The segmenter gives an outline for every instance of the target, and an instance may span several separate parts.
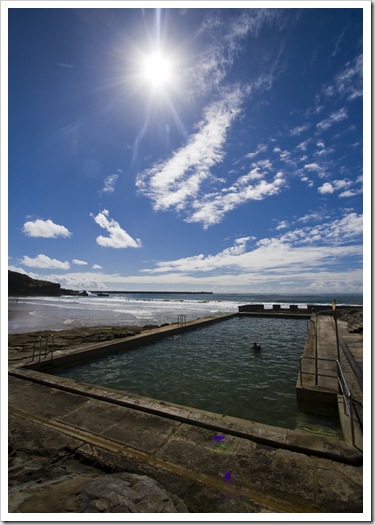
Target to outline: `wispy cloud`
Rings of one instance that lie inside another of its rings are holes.
[[[266,144],[259,144],[257,148],[254,152],[250,152],[244,156],[246,157],[244,158],[249,158],[251,159],[260,154],[261,153],[266,151],[268,147]]]
[[[228,278],[228,273],[240,275],[242,282],[246,283],[248,279],[257,277],[266,281],[276,275],[285,277],[300,276],[318,268],[320,273],[323,269],[329,274],[328,268],[332,268],[331,278],[333,278],[337,262],[342,258],[353,258],[353,264],[359,264],[362,256],[362,246],[361,241],[363,226],[362,216],[351,213],[339,219],[309,227],[291,230],[277,237],[260,239],[251,249],[247,249],[247,243],[255,239],[247,237],[237,239],[232,247],[228,248],[217,254],[206,256],[202,254],[172,261],[160,261],[151,269],[143,270],[149,275],[173,274],[175,279],[176,274],[181,273],[186,276],[202,272],[210,273],[221,272],[222,278]]]
[[[215,177],[213,168],[222,163],[224,158],[228,131],[239,114],[243,95],[236,89],[226,93],[223,98],[206,108],[203,120],[197,125],[198,131],[190,137],[187,145],[178,150],[170,159],[155,165],[138,175],[136,183],[140,193],[150,198],[156,211],[172,209],[184,213],[186,222],[202,223],[204,228],[220,223],[227,213],[244,203],[253,200],[260,200],[279,193],[286,185],[286,180],[281,170],[275,170],[270,159],[261,159],[251,164],[251,168],[247,174],[239,177],[228,186],[225,179]],[[252,158],[266,150],[267,146],[261,143],[255,152],[247,154],[244,158]],[[278,149],[278,156],[284,162],[289,162],[290,151]]]
[[[279,230],[285,229],[289,227],[289,225],[288,221],[284,220],[279,222],[275,229],[278,231]]]
[[[335,75],[332,82],[323,86],[322,93],[329,98],[336,96],[337,97],[341,97],[349,101],[355,100],[357,98],[362,97],[363,91],[362,85],[363,65],[363,55],[359,55],[354,59],[346,63],[339,73]]]
[[[99,226],[107,231],[109,235],[108,237],[101,236],[97,237],[96,242],[103,247],[120,248],[138,248],[142,246],[140,239],[133,239],[126,231],[122,229],[119,223],[113,219],[109,218],[109,210],[104,210],[96,215],[90,213],[90,215]]]
[[[309,123],[305,123],[303,124],[295,127],[289,131],[289,134],[293,136],[298,136],[302,134],[305,131],[310,128],[310,124]]]
[[[56,64],[56,65],[62,68],[73,69],[75,66],[73,64],[67,63],[63,63],[59,62],[57,63]]]
[[[38,268],[45,269],[52,269],[69,270],[70,266],[69,262],[65,261],[65,262],[55,259],[51,259],[51,258],[43,254],[39,254],[37,257],[33,258],[26,256],[24,256],[20,263],[28,267]]]
[[[115,173],[108,176],[104,179],[104,183],[103,187],[100,191],[102,192],[100,193],[106,194],[113,193],[115,189],[115,185],[119,177],[119,173]]]
[[[255,200],[262,200],[270,196],[278,194],[286,185],[286,180],[282,172],[278,172],[271,181],[263,180],[255,184],[250,181],[255,177],[250,175],[241,177],[233,184],[227,188],[223,188],[220,192],[208,194],[200,199],[196,199],[192,205],[194,210],[186,220],[189,222],[198,222],[203,224],[204,228],[211,226],[220,222],[223,218],[225,214],[248,201]]]
[[[319,243],[319,244],[333,247],[336,246],[344,246],[350,243],[357,243],[362,242],[363,226],[363,219],[362,215],[355,213],[349,213],[340,219],[336,219],[330,222],[293,230],[280,236],[279,240],[284,243],[286,242],[301,245],[305,245]]]
[[[22,232],[26,235],[30,237],[39,237],[50,238],[65,237],[69,237],[73,234],[65,227],[54,223],[49,219],[45,221],[40,219],[36,219],[35,221],[28,221],[23,225]]]
[[[333,124],[340,122],[348,118],[348,114],[346,108],[342,108],[337,111],[331,113],[328,118],[323,120],[318,123],[317,124],[317,128],[320,130],[326,130],[330,128]]]
[[[200,193],[203,182],[212,177],[211,168],[221,162],[225,156],[224,148],[228,130],[239,113],[242,96],[239,90],[235,90],[225,94],[223,98],[206,108],[203,120],[197,125],[198,131],[191,136],[186,145],[181,148],[167,161],[157,164],[138,175],[136,183],[139,192],[150,198],[155,210],[165,210],[173,208],[177,210],[182,210]]]
[[[73,259],[72,262],[72,264],[83,266],[87,265],[88,263],[85,261],[77,259]]]
[[[191,82],[193,94],[204,94],[221,85],[233,65],[237,55],[241,49],[242,41],[250,35],[257,38],[262,28],[266,25],[271,23],[279,18],[279,9],[274,9],[234,10],[230,16],[221,17],[218,11],[211,10],[207,17],[203,19],[202,23],[197,35],[204,35],[205,43],[203,50],[195,54],[194,64],[186,73]],[[272,84],[274,77],[274,66],[269,71],[263,73],[257,80],[257,89],[268,89]]]

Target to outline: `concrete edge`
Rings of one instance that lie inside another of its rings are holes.
[[[137,410],[197,426],[247,439],[276,448],[281,448],[326,458],[340,462],[360,466],[363,462],[363,452],[352,446],[349,442],[326,436],[266,425],[225,415],[218,414],[180,405],[153,399],[77,381],[71,379],[54,376],[34,370],[22,368],[9,369],[9,375],[53,388]]]

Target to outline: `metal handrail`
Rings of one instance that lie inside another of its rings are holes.
[[[337,378],[338,392],[342,394],[346,410],[346,414],[350,418],[352,445],[355,446],[354,418],[353,401],[352,394],[349,388],[339,361],[334,359],[324,358],[317,358],[317,360],[321,361],[325,361],[334,362],[336,365],[336,374],[326,374],[315,372],[307,372],[302,370],[302,360],[305,359],[316,360],[316,358],[307,356],[302,356],[300,359],[300,376],[301,388],[303,388],[303,374],[310,375],[315,375],[323,377]]]
[[[355,444],[354,421],[354,416],[352,394],[348,386],[341,366],[339,361],[337,361],[337,375],[338,385],[343,397],[346,410],[347,414],[350,418],[352,442],[353,446]]]
[[[306,356],[302,356],[301,358],[300,356],[300,372],[301,386],[303,389],[303,377],[302,379],[303,374],[308,375],[313,375],[317,378],[318,377],[326,377],[337,378],[337,374],[331,375],[332,374],[327,374],[319,373],[316,367],[314,372],[307,372],[302,370],[302,360],[304,359],[308,359],[316,361],[314,362],[321,361],[327,361],[335,363],[338,361],[334,359],[324,358],[319,358]],[[316,379],[316,383],[317,385],[317,381]]]

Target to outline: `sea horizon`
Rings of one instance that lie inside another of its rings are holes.
[[[140,292],[111,292],[106,298],[96,294],[107,293],[101,290],[86,296],[62,296],[58,297],[40,296],[12,296],[8,298],[8,333],[21,333],[44,330],[60,330],[85,326],[120,325],[134,325],[143,326],[149,324],[157,325],[176,322],[179,315],[184,315],[187,321],[208,316],[216,316],[237,312],[240,305],[247,304],[263,304],[265,309],[272,308],[273,303],[287,307],[292,304],[304,309],[309,304],[322,304],[330,307],[334,298],[338,306],[363,306],[363,294],[300,294],[232,293],[198,293],[156,291]]]

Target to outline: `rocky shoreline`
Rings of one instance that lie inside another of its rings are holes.
[[[91,465],[84,461],[72,450],[68,448],[40,453],[36,450],[21,449],[15,450],[10,446],[8,475],[9,491],[9,513],[170,513],[189,512],[184,502],[176,495],[166,491],[162,485],[148,476],[125,472],[111,472],[108,468]]]
[[[82,327],[58,331],[37,331],[24,333],[8,334],[8,358],[10,363],[14,366],[16,362],[32,357],[35,344],[37,347],[40,336],[42,339],[42,349],[44,353],[46,340],[48,336],[48,351],[52,351],[52,340],[51,335],[53,335],[53,348],[54,352],[63,352],[64,350],[88,346],[93,343],[101,342],[130,337],[140,333],[145,330],[156,327],[156,325],[147,325],[143,327],[137,326],[110,326],[88,327]]]

